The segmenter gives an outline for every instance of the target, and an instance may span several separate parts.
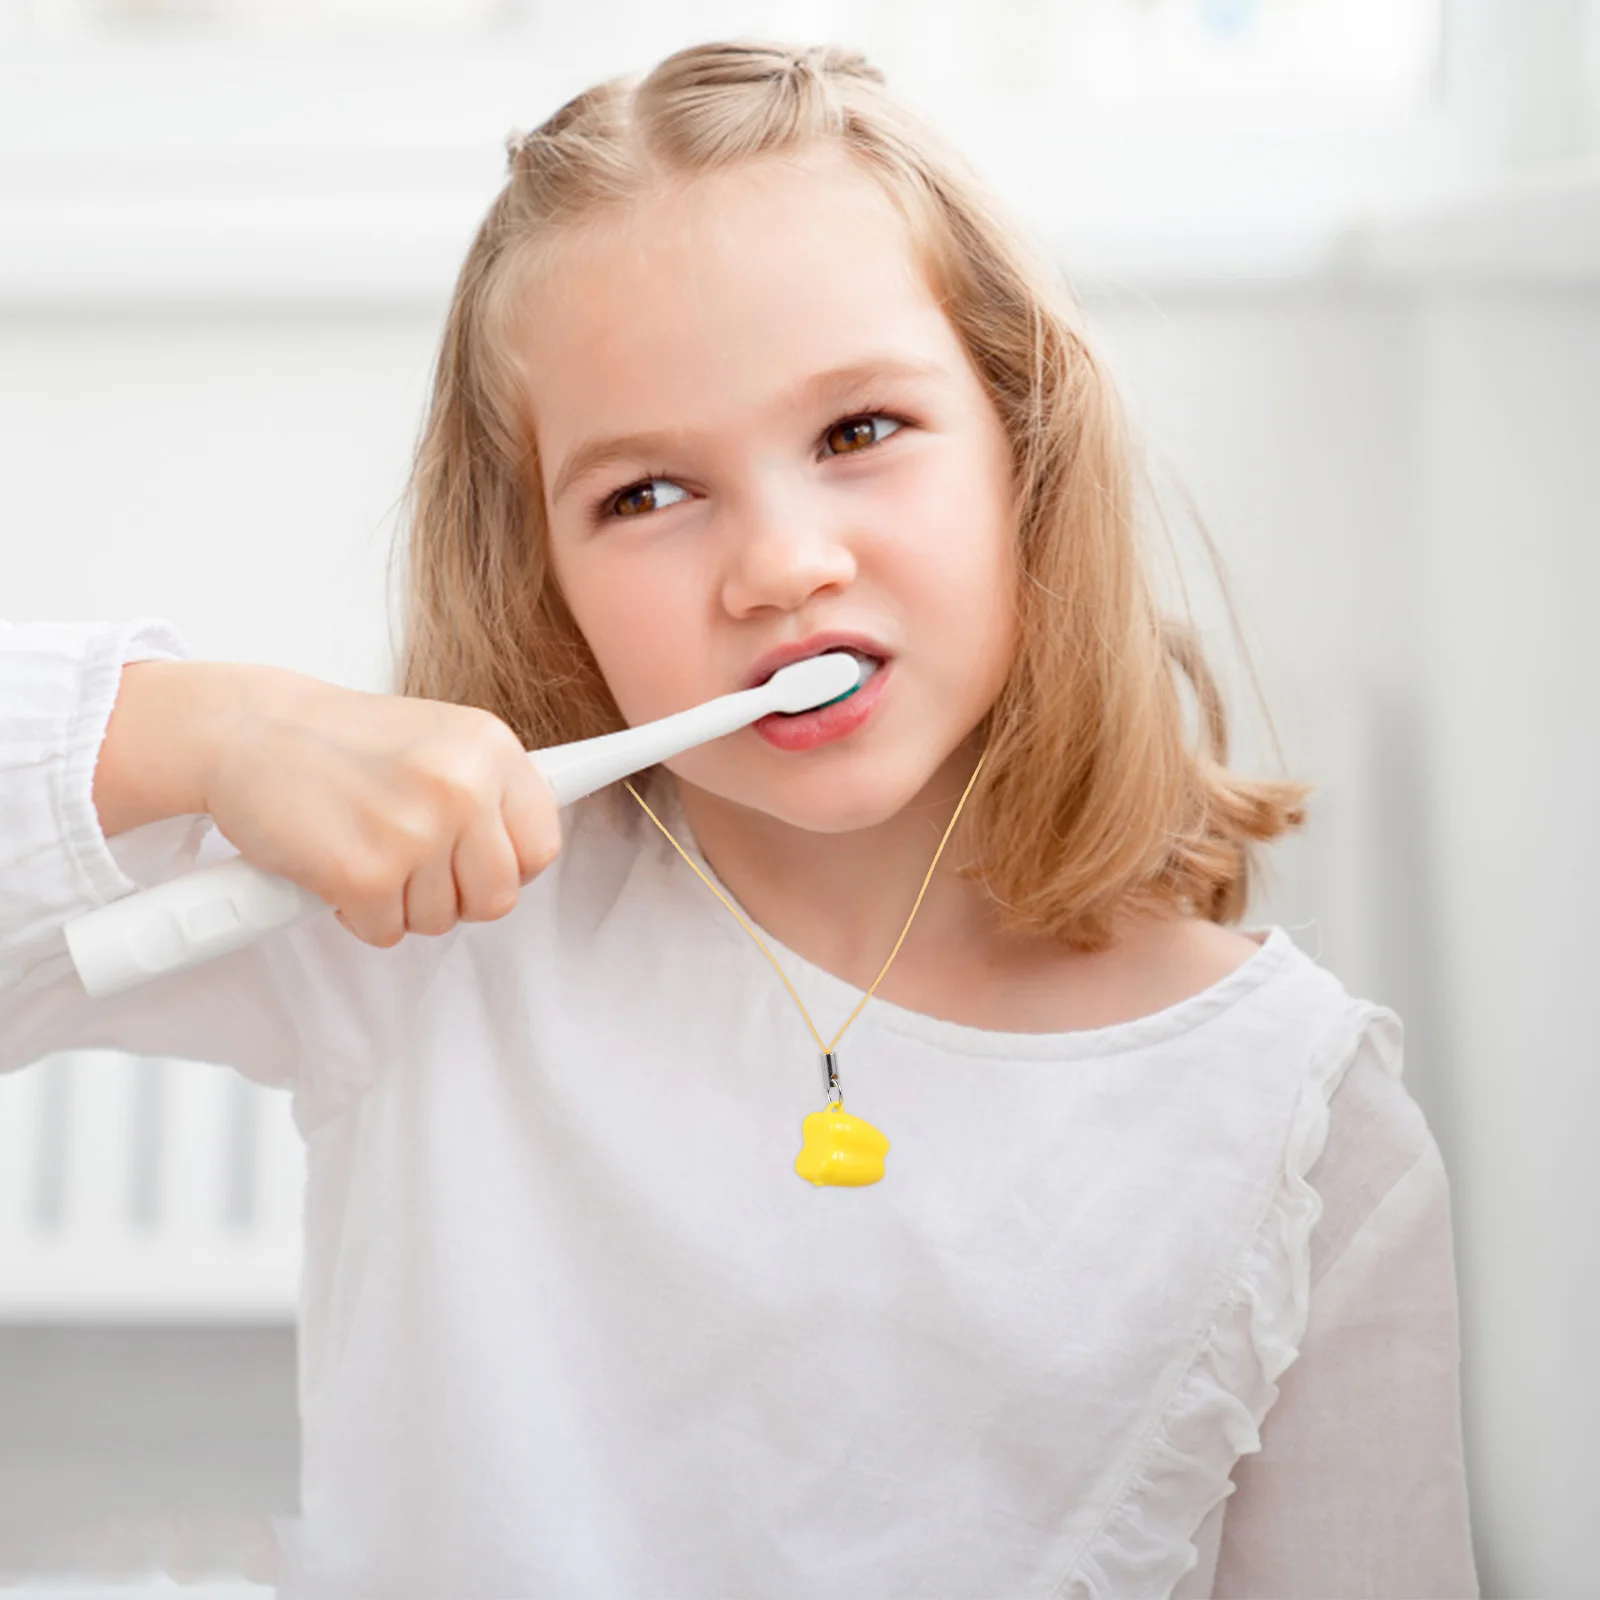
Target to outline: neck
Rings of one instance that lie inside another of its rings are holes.
[[[721,880],[762,929],[815,964],[862,989],[869,989],[893,951],[977,762],[980,752],[964,747],[950,757],[911,801],[880,823],[846,832],[821,833],[801,828],[678,779],[680,804],[703,854]],[[963,809],[894,960],[894,971],[902,976],[914,968],[932,971],[949,962],[968,962],[1000,942],[992,904],[982,886],[959,878],[956,869],[973,855],[967,813]]]

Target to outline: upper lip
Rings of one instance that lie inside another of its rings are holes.
[[[865,634],[845,631],[827,631],[814,634],[804,639],[778,646],[759,659],[752,667],[745,683],[745,689],[758,687],[783,667],[831,649],[850,648],[875,658],[881,662],[889,660],[890,653],[882,644]]]

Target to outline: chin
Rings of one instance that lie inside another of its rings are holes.
[[[765,814],[808,832],[827,835],[843,835],[872,829],[886,822],[901,810],[905,802],[901,799],[890,803],[873,804],[858,797],[836,796],[807,805],[786,799],[780,804],[759,806]]]
[[[885,756],[862,761],[847,783],[838,774],[819,767],[795,767],[791,773],[765,773],[746,782],[732,776],[695,786],[727,803],[815,834],[839,835],[873,829],[891,820],[918,797],[940,763],[924,770],[925,763],[907,763]]]

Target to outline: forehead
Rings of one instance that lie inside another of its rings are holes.
[[[548,465],[591,434],[694,426],[764,405],[808,376],[892,350],[910,359],[960,360],[959,346],[924,277],[904,218],[880,186],[839,151],[803,160],[765,158],[678,184],[592,223],[562,241],[522,304],[519,352],[541,455]]]

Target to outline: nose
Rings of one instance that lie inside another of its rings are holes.
[[[730,615],[741,616],[766,608],[797,610],[821,589],[848,586],[856,574],[856,559],[847,536],[812,498],[802,493],[773,492],[760,499],[745,499],[730,515],[729,552],[723,586],[723,604]]]

